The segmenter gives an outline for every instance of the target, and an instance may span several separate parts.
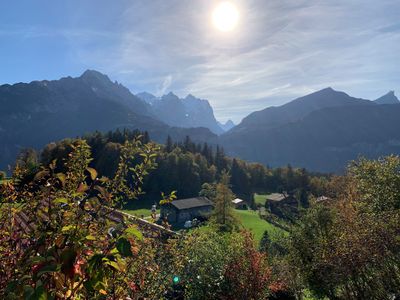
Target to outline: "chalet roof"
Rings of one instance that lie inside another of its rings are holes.
[[[233,204],[238,204],[244,202],[244,200],[237,198],[233,200],[232,201]]]
[[[171,204],[172,205],[179,210],[189,209],[194,208],[208,206],[213,206],[213,202],[208,199],[209,198],[203,197],[194,197],[196,198],[181,199],[172,201]]]
[[[287,198],[284,194],[278,193],[273,193],[266,196],[267,201],[268,200],[271,201],[281,201]]]

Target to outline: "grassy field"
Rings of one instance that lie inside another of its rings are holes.
[[[264,220],[260,218],[256,211],[248,210],[234,210],[244,228],[250,230],[254,235],[255,240],[258,242],[260,241],[265,231],[268,231],[270,235],[274,235],[276,233],[282,232],[282,229],[276,227]],[[148,217],[151,215],[151,211],[148,209],[136,209],[132,210],[123,210],[125,212],[138,217]],[[159,214],[161,210],[157,209],[157,214]]]
[[[138,217],[143,217],[141,216],[147,217],[151,215],[151,210],[147,209],[136,209],[134,210],[124,210],[124,212],[125,212]],[[158,210],[157,208],[157,214],[161,213],[160,212],[159,208]]]
[[[274,235],[274,233],[281,231],[283,230],[281,229],[276,227],[264,220],[260,218],[257,212],[256,211],[248,210],[235,210],[236,213],[244,228],[245,228],[251,231],[254,235],[255,240],[259,242],[261,239],[265,231],[268,231],[270,235]]]
[[[254,196],[254,200],[256,204],[260,204],[260,205],[264,206],[266,201],[266,196],[268,195],[264,194],[259,194],[255,193]]]

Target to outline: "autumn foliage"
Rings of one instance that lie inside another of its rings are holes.
[[[148,236],[127,219],[115,219],[113,213],[126,202],[136,198],[143,192],[141,188],[144,178],[156,165],[157,146],[150,143],[144,144],[138,139],[124,143],[121,152],[121,159],[113,178],[102,177],[90,166],[91,158],[90,147],[83,140],[75,140],[63,161],[52,161],[49,165],[29,168],[22,164],[17,165],[12,180],[1,186],[0,221],[0,298],[13,299],[176,299],[183,297],[189,299],[202,299],[206,289],[210,298],[226,299],[226,295],[231,295],[230,299],[241,299],[245,294],[252,299],[261,299],[268,294],[270,274],[264,254],[257,253],[253,239],[246,233],[222,234],[213,229],[208,232],[197,231],[168,240]],[[172,281],[174,275],[182,279],[177,284]],[[169,196],[164,194],[163,202],[170,201]]]

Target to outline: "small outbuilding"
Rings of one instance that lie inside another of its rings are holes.
[[[169,223],[184,223],[187,221],[191,221],[196,218],[200,220],[208,218],[212,212],[214,206],[212,201],[205,197],[197,197],[193,198],[175,200],[170,203],[161,206],[160,216],[162,219],[166,218]]]
[[[247,205],[245,201],[239,198],[237,198],[233,200],[232,201],[233,206],[237,209],[247,209]]]

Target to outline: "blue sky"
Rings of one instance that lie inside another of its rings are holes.
[[[30,81],[40,79],[57,79],[64,76],[78,76],[86,69],[95,69],[107,74],[113,79],[122,83],[134,92],[148,91],[158,95],[172,91],[181,97],[189,94],[208,99],[214,108],[217,118],[224,121],[230,118],[237,122],[249,113],[273,105],[278,105],[294,98],[328,86],[344,91],[355,97],[374,99],[390,90],[400,90],[400,0],[306,0],[240,0],[230,1],[238,7],[240,14],[239,24],[232,32],[218,32],[212,25],[211,16],[213,9],[220,1],[210,0],[128,0],[57,0],[1,0],[0,5],[0,84]]]

